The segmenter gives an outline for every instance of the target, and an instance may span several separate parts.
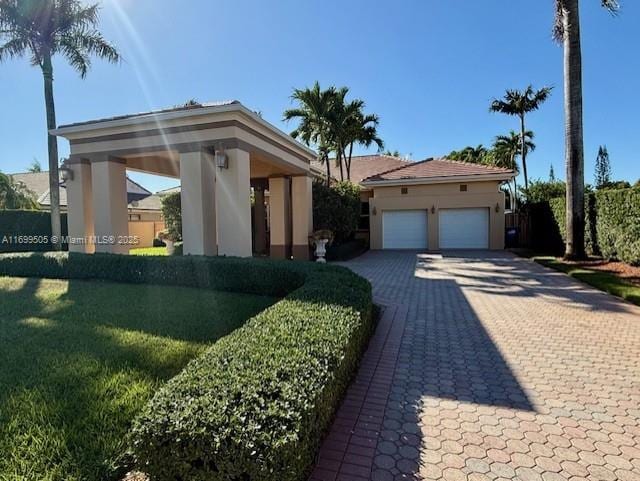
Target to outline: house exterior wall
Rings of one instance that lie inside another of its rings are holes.
[[[403,186],[393,186],[373,187],[373,197],[369,199],[370,219],[370,243],[372,249],[383,249],[382,213],[386,210],[416,210],[423,209],[427,211],[428,219],[428,250],[439,250],[439,209],[454,208],[489,208],[489,249],[499,250],[504,248],[504,205],[505,201],[504,193],[499,190],[500,181],[478,181],[462,183],[467,186],[467,192],[460,192],[460,183],[453,183],[410,185],[404,186],[407,190],[407,194],[401,194]],[[432,207],[435,207],[435,213],[432,213]],[[497,204],[499,212],[495,212]]]

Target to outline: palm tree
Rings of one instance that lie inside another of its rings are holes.
[[[485,162],[485,159],[489,152],[486,147],[480,144],[476,147],[468,146],[463,149],[459,151],[453,151],[447,155],[447,159],[458,161],[477,164]]]
[[[297,128],[291,132],[292,137],[299,138],[307,145],[315,145],[318,150],[318,160],[326,166],[327,186],[331,181],[331,169],[329,155],[332,149],[332,133],[330,120],[338,93],[334,87],[322,90],[317,80],[312,88],[295,89],[291,98],[298,102],[298,107],[286,110],[284,114],[284,120],[289,121],[295,118],[300,120]]]
[[[569,259],[580,259],[585,257],[584,234],[584,161],[583,132],[582,97],[582,66],[581,43],[579,8],[579,0],[555,0],[555,6],[556,10],[554,36],[556,40],[563,43],[564,53],[564,78],[565,140],[565,155],[567,186],[566,201],[566,242],[565,257]],[[600,0],[602,6],[614,15],[620,7],[618,0]]]
[[[502,113],[513,116],[518,116],[520,120],[520,132],[521,154],[525,185],[525,189],[528,189],[528,176],[526,160],[526,137],[525,118],[528,113],[539,109],[541,105],[550,95],[552,87],[545,87],[539,90],[534,90],[530,84],[524,91],[513,90],[509,89],[501,100],[495,99],[491,102],[490,111]]]
[[[514,204],[517,205],[518,190],[516,177],[519,173],[519,167],[517,162],[517,158],[522,152],[522,148],[521,135],[511,130],[508,135],[502,135],[496,136],[493,146],[492,152],[490,157],[492,165],[512,169],[516,174],[513,179],[513,192]],[[534,135],[532,131],[525,131],[525,153],[534,151],[536,147],[533,141]]]
[[[53,70],[52,59],[57,54],[62,55],[83,79],[90,68],[92,55],[115,63],[120,59],[116,49],[106,41],[97,29],[99,8],[97,4],[85,5],[81,0],[0,0],[0,38],[3,42],[0,46],[0,62],[10,58],[29,55],[32,66],[39,66],[43,74],[48,144],[49,184],[50,190],[52,235],[61,238],[59,191],[57,138],[48,132],[56,127],[56,121],[53,88]],[[58,242],[55,248],[60,249],[62,245]]]
[[[362,145],[368,148],[375,143],[379,153],[384,147],[384,141],[378,136],[377,127],[379,123],[379,117],[374,114],[365,114],[361,111],[364,106],[364,102],[361,102],[360,108],[355,109],[354,113],[349,119],[346,135],[342,145],[347,174],[347,179],[351,181],[351,164],[354,144]],[[347,152],[347,145],[348,147],[348,155]]]
[[[0,172],[0,209],[23,209],[34,210],[38,209],[38,204],[34,193],[27,189],[23,183],[19,182],[14,182],[11,176],[5,174]]]

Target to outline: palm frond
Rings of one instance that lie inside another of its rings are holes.
[[[21,37],[15,37],[11,38],[2,45],[0,45],[0,62],[4,61],[5,59],[10,58],[21,57],[27,52],[29,48],[29,44],[28,39]]]

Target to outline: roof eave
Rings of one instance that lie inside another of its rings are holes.
[[[468,182],[493,181],[505,181],[510,180],[515,176],[514,173],[497,173],[495,174],[477,174],[465,175],[447,176],[428,178],[414,178],[398,179],[376,180],[362,180],[361,185],[372,188],[376,187],[389,186],[412,185],[433,184]]]

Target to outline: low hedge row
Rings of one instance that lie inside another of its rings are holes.
[[[59,254],[0,255],[0,274],[49,277],[110,279],[116,281],[176,284],[273,295],[286,294],[285,298],[250,320],[242,327],[216,343],[169,382],[155,395],[134,423],[132,430],[132,451],[139,469],[159,480],[189,480],[298,481],[307,475],[320,443],[373,330],[371,286],[367,281],[343,268],[307,263],[280,261],[193,257],[150,257]]]
[[[0,253],[13,252],[49,251],[53,250],[53,246],[50,241],[51,233],[51,212],[34,210],[0,210]],[[67,213],[61,214],[61,221],[62,235],[67,236]],[[62,244],[65,248],[67,244]]]

